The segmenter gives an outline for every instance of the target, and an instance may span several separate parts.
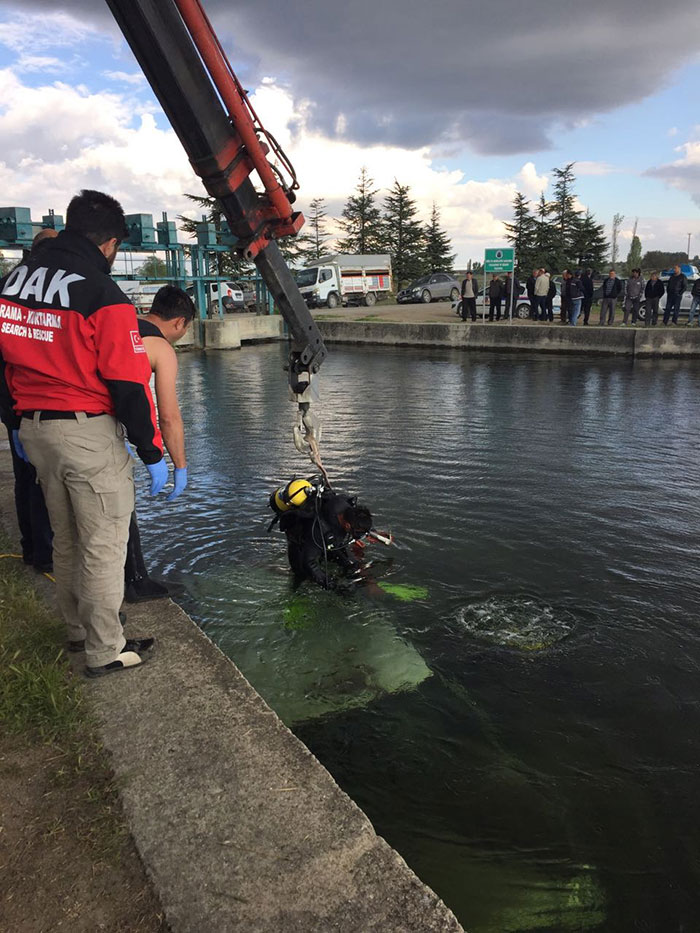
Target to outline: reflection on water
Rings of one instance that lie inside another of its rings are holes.
[[[178,597],[368,814],[379,831],[456,912],[469,932],[545,930],[676,931],[700,929],[700,866],[697,777],[700,760],[700,650],[697,444],[700,374],[694,364],[334,348],[319,381],[326,425],[323,456],[333,481],[371,505],[379,527],[392,529],[400,546],[376,552],[378,588],[350,600],[290,586],[282,536],[266,533],[268,493],[307,466],[293,449],[281,346],[264,346],[227,354],[186,354],[181,361],[181,394],[188,438],[192,484],[175,508],[140,497],[144,543],[155,570],[181,582]]]

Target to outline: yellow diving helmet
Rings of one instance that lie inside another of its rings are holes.
[[[309,496],[315,492],[313,484],[308,479],[293,479],[286,486],[275,491],[270,498],[270,505],[276,512],[281,513],[288,511],[291,508],[297,508],[303,506],[306,502]]]

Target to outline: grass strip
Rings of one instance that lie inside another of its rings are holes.
[[[35,589],[29,573],[17,559],[0,558],[0,735],[14,737],[28,746],[49,745],[51,749],[51,780],[57,786],[73,785],[77,794],[71,820],[82,840],[91,847],[96,858],[117,857],[124,839],[128,835],[108,757],[99,740],[96,723],[89,710],[84,683],[72,673],[63,650],[66,638],[65,627]],[[0,537],[0,547],[7,553],[6,541]]]

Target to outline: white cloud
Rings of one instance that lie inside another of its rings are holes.
[[[197,214],[183,194],[203,191],[174,132],[158,128],[150,103],[135,98],[128,84],[123,93],[96,91],[58,81],[39,87],[26,86],[12,69],[0,70],[0,136],[3,140],[3,159],[0,163],[0,189],[9,194],[11,204],[30,207],[35,218],[53,208],[62,215],[70,198],[83,186],[105,190],[119,199],[127,212],[152,213],[157,220],[164,209],[173,218],[179,213]],[[548,184],[547,173],[539,173],[533,161],[526,162],[513,177],[471,179],[458,169],[444,167],[427,148],[408,150],[393,146],[361,146],[346,140],[329,140],[310,127],[305,105],[295,106],[287,92],[268,80],[251,98],[262,120],[281,142],[297,169],[301,186],[299,203],[302,211],[314,197],[324,197],[330,216],[338,217],[347,198],[354,188],[362,166],[366,166],[378,189],[390,188],[395,178],[409,186],[425,220],[434,201],[440,209],[443,224],[452,238],[459,262],[479,257],[485,246],[504,244],[503,222],[510,219],[512,198],[518,189],[535,202]]]
[[[600,176],[609,174],[615,171],[614,167],[608,163],[600,161],[588,161],[584,160],[575,162],[575,171],[577,176]]]
[[[71,87],[60,82],[38,88],[26,87],[10,69],[0,70],[0,136],[3,140],[3,160],[0,164],[0,190],[11,193],[15,205],[29,206],[37,217],[51,207],[62,214],[73,193],[84,186],[108,191],[118,197],[127,211],[155,212],[184,205],[183,191],[199,188],[183,150],[172,130],[159,130],[147,107],[141,107],[135,124],[133,120],[133,99],[111,93],[91,93],[82,87]]]
[[[14,72],[23,73],[50,71],[53,73],[61,72],[66,69],[66,63],[60,59],[53,56],[41,55],[22,55],[13,66]]]
[[[145,86],[145,76],[140,72],[129,73],[122,71],[118,71],[104,70],[101,75],[109,80],[134,86]]]
[[[46,12],[39,15],[13,11],[11,17],[3,17],[0,21],[0,44],[23,56],[31,48],[31,54],[35,55],[48,49],[82,45],[87,39],[105,35],[103,33],[84,21],[62,12]]]
[[[696,204],[700,207],[700,126],[694,126],[693,131],[694,138],[674,148],[677,153],[682,153],[681,157],[669,163],[647,170],[644,174],[664,180],[671,187],[687,193]]]

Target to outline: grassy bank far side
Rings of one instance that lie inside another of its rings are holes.
[[[102,750],[82,679],[72,674],[63,650],[65,629],[34,586],[36,578],[16,558],[0,558],[0,877],[0,930],[69,930],[74,933],[99,931],[145,933],[167,930],[158,900],[149,884],[126,825],[106,753]],[[6,540],[0,540],[2,554],[11,552]]]

